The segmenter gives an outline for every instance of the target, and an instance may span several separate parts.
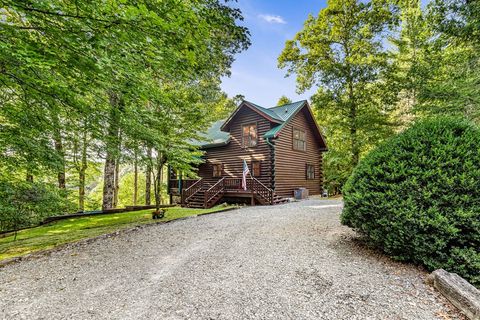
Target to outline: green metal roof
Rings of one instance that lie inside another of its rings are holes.
[[[271,110],[274,108],[265,108],[248,101],[248,103],[256,108],[262,112],[266,114],[272,118],[281,122],[284,121],[282,118],[277,115],[275,111]]]
[[[199,133],[200,140],[194,140],[190,142],[193,145],[198,146],[203,148],[207,148],[219,146],[224,145],[228,143],[230,139],[230,133],[221,131],[220,128],[225,120],[220,120],[215,122],[209,127],[205,133]]]
[[[270,108],[265,108],[250,102],[247,103],[257,109],[262,113],[267,115],[273,119],[277,120],[280,123],[264,134],[263,138],[272,138],[276,136],[284,126],[297,112],[306,102],[306,100],[296,102]],[[205,133],[199,134],[203,139],[190,142],[193,144],[205,148],[209,148],[227,144],[230,140],[230,134],[227,132],[221,131],[221,129],[226,120],[221,120],[212,124],[212,125]]]
[[[278,133],[292,117],[306,102],[306,100],[300,101],[284,105],[271,108],[269,110],[273,111],[280,119],[282,119],[283,123],[276,126],[271,129],[265,133],[264,138],[274,138]]]

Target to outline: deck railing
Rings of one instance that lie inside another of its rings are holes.
[[[197,192],[200,191],[203,186],[203,179],[198,179],[200,180],[195,181],[191,186],[186,189],[183,190],[181,196],[181,201],[182,205],[185,204],[186,201]]]
[[[192,196],[203,189],[205,191],[204,196],[204,201],[205,207],[216,197],[221,193],[245,193],[250,192],[252,196],[256,196],[264,204],[274,204],[274,191],[268,187],[255,177],[246,178],[246,191],[243,187],[242,182],[242,178],[233,178],[223,177],[210,187],[206,190],[205,190],[208,186],[208,182],[205,184],[203,179],[197,180],[190,184],[188,188],[184,189],[181,195],[181,202],[183,206]],[[183,181],[189,181],[188,179]]]
[[[269,188],[256,178],[252,177],[251,182],[251,187],[254,193],[261,197],[266,202],[273,205],[274,201],[274,197],[273,199],[274,194],[273,190]]]
[[[211,201],[220,194],[224,193],[225,189],[224,180],[225,182],[225,177],[224,177],[219,180],[213,185],[205,192],[204,201],[204,207],[206,208],[210,207],[208,205],[210,201]]]
[[[226,178],[224,181],[225,190],[229,192],[234,192],[243,191],[242,184],[242,179],[240,178]]]
[[[181,180],[182,182],[182,188],[185,189],[189,188],[191,186],[199,180],[197,179],[187,179],[185,180]],[[179,180],[175,179],[171,179],[170,181],[169,179],[169,189],[178,189],[179,187]]]

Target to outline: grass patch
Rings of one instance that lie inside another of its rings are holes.
[[[83,217],[79,217],[57,221],[49,224],[29,229],[19,231],[15,242],[13,234],[0,239],[0,260],[22,256],[37,251],[49,249],[59,245],[97,236],[108,233],[145,224],[154,223],[160,221],[169,221],[185,217],[196,215],[200,215],[220,211],[233,206],[217,206],[210,209],[196,209],[176,207],[165,208],[166,212],[164,219],[153,220],[151,214],[153,209],[132,212]]]

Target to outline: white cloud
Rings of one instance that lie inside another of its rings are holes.
[[[260,14],[258,17],[264,20],[269,23],[278,24],[286,24],[287,22],[281,16],[277,15],[264,14]]]

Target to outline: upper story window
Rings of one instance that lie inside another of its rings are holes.
[[[256,124],[250,124],[246,125],[242,125],[242,145],[244,148],[251,147],[256,147],[258,143],[257,126]]]
[[[293,149],[296,150],[302,151],[306,151],[306,135],[305,131],[298,129],[293,129]]]

